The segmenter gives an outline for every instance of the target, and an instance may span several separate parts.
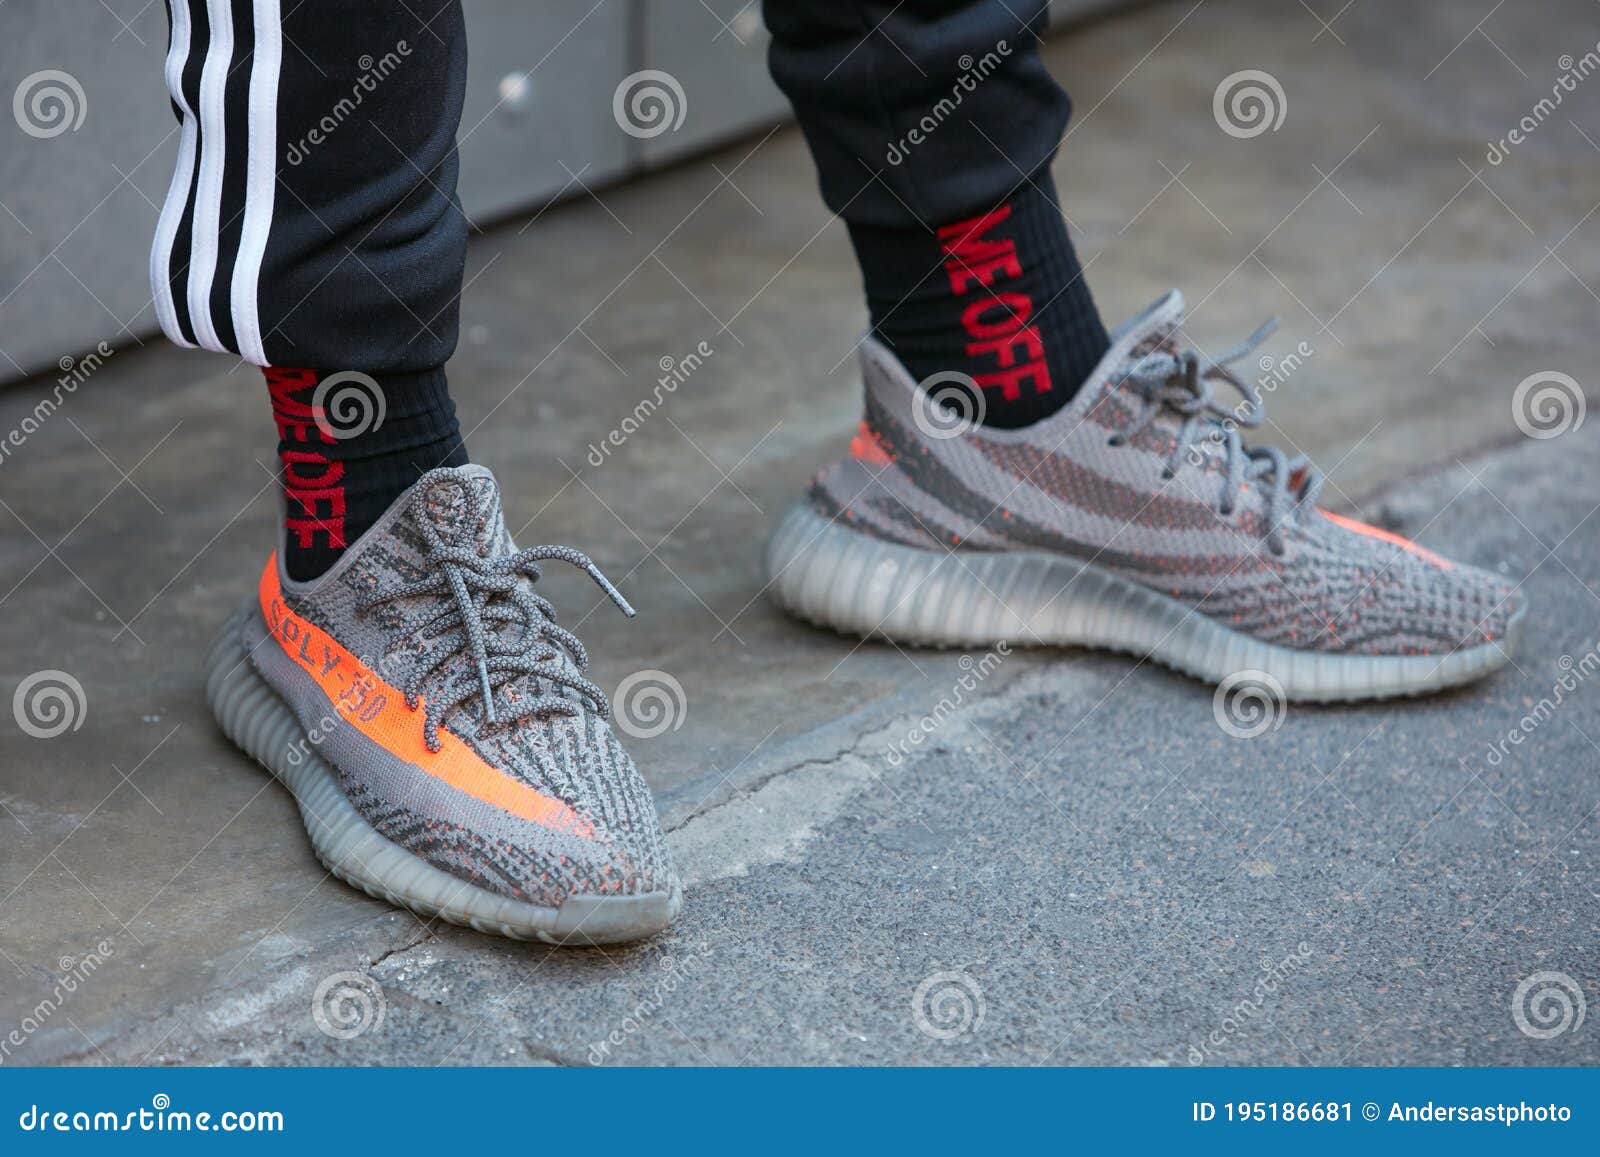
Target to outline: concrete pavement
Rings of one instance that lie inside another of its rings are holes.
[[[969,691],[962,656],[857,644],[789,622],[762,596],[759,544],[815,466],[842,448],[859,406],[850,348],[865,319],[845,235],[819,205],[802,141],[791,129],[493,230],[474,240],[454,382],[474,457],[499,471],[520,538],[582,545],[642,612],[624,623],[580,579],[550,578],[608,690],[639,670],[666,671],[685,691],[676,728],[632,744],[656,791],[691,888],[681,924],[655,943],[626,950],[551,951],[423,923],[326,878],[284,793],[221,738],[203,708],[197,665],[212,631],[255,577],[272,528],[271,432],[259,378],[250,368],[161,346],[115,352],[39,420],[47,381],[0,394],[0,430],[28,431],[0,465],[0,694],[42,669],[70,672],[86,693],[78,728],[41,740],[0,719],[0,1033],[4,1063],[1350,1063],[1596,1063],[1600,1045],[1592,1020],[1545,1040],[1519,1030],[1511,997],[1525,978],[1555,971],[1599,999],[1600,691],[1585,677],[1549,711],[1538,707],[1600,642],[1597,429],[1532,440],[1513,420],[1514,389],[1533,373],[1566,372],[1588,391],[1600,271],[1600,90],[1581,87],[1497,166],[1484,153],[1549,92],[1563,52],[1580,56],[1600,38],[1592,5],[1508,3],[1488,22],[1439,0],[1414,6],[1401,27],[1376,4],[1328,18],[1243,0],[1153,6],[1082,30],[1048,49],[1079,110],[1056,173],[1103,311],[1121,317],[1174,282],[1188,291],[1196,340],[1221,347],[1280,312],[1272,357],[1311,349],[1271,397],[1268,439],[1306,451],[1332,476],[1327,501],[1523,579],[1535,606],[1517,663],[1483,686],[1422,703],[1290,710],[1275,731],[1239,740],[1217,726],[1210,689],[1135,661],[1076,652],[1011,653]],[[1218,126],[1211,101],[1224,77],[1253,67],[1279,79],[1287,108],[1280,129],[1241,139]],[[384,1015],[349,1040],[312,1014],[317,992],[360,992]],[[712,353],[634,430],[628,415],[702,340]],[[935,728],[921,722],[959,687],[960,709]]]

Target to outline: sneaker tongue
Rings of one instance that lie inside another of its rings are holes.
[[[1157,351],[1175,352],[1179,331],[1184,323],[1185,304],[1181,291],[1173,290],[1155,302],[1140,314],[1126,322],[1113,337],[1115,341],[1129,341],[1128,358],[1135,359]]]
[[[422,477],[416,485],[424,499],[415,515],[434,529],[446,546],[464,548],[494,558],[510,553],[514,548],[504,524],[504,516],[496,481],[489,469],[472,463],[462,467],[438,469]],[[458,640],[447,644],[456,648],[456,658],[443,664],[430,679],[430,685],[452,691],[461,687],[477,687],[478,672],[455,633],[448,631],[437,637]],[[458,705],[444,720],[449,725],[473,734],[478,727],[481,706],[474,700]],[[491,638],[513,639],[517,631],[510,623],[487,627]],[[508,685],[529,694],[537,693],[527,677],[520,677]],[[451,599],[448,594],[434,596],[445,603]]]
[[[1085,383],[1086,388],[1080,388],[1070,404],[1048,420],[1075,424],[1102,402],[1113,386],[1121,381],[1139,359],[1156,352],[1176,353],[1185,314],[1185,302],[1181,292],[1174,288],[1138,314],[1118,325],[1110,332],[1111,346]]]
[[[499,547],[504,534],[502,509],[495,480],[491,472],[480,466],[468,466],[436,471],[420,480],[418,485],[426,488],[422,513],[448,545],[493,550]]]

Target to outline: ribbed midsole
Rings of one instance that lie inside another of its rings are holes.
[[[1090,646],[1146,656],[1213,684],[1247,672],[1265,672],[1289,699],[1346,700],[1424,693],[1476,679],[1506,663],[1510,639],[1441,655],[1373,656],[1302,651],[1269,644],[1230,629],[1175,600],[1089,564],[1043,552],[948,552],[919,549],[889,542],[826,518],[803,502],[784,515],[767,546],[766,565],[772,589],[781,605],[804,619],[848,633],[918,645],[991,646],[997,643]]]
[[[559,943],[614,943],[638,939],[665,928],[679,909],[682,893],[677,889],[634,896],[573,896],[558,907],[539,906],[491,892],[445,872],[387,839],[367,822],[339,788],[335,774],[308,739],[297,717],[250,663],[239,631],[243,616],[257,613],[249,602],[227,621],[212,645],[206,664],[208,703],[227,737],[281,780],[294,794],[317,856],[337,876],[373,896],[420,913],[507,937]]]

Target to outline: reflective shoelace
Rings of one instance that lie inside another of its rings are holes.
[[[1266,414],[1259,390],[1237,377],[1229,365],[1255,350],[1278,326],[1274,318],[1237,346],[1216,358],[1203,358],[1191,349],[1176,354],[1160,350],[1141,357],[1121,380],[1133,384],[1145,405],[1131,426],[1111,439],[1114,445],[1124,443],[1148,427],[1163,410],[1171,410],[1184,417],[1173,449],[1164,466],[1167,478],[1176,475],[1180,457],[1204,437],[1221,446],[1224,457],[1224,486],[1218,509],[1223,518],[1233,515],[1242,487],[1251,482],[1264,483],[1268,531],[1265,539],[1274,556],[1284,553],[1283,531],[1301,505],[1314,504],[1324,480],[1303,454],[1291,458],[1276,447],[1246,448],[1238,430],[1259,427]],[[1214,401],[1210,382],[1219,379],[1238,389],[1243,402],[1229,410]]]
[[[484,721],[489,724],[510,723],[530,716],[575,715],[580,708],[565,695],[543,692],[497,710],[494,693],[502,685],[523,676],[566,687],[589,699],[602,719],[610,716],[609,700],[597,686],[577,673],[587,668],[588,654],[576,635],[556,623],[554,605],[524,586],[522,577],[535,582],[542,576],[539,561],[560,560],[586,571],[623,613],[632,618],[636,612],[587,555],[566,546],[547,545],[528,548],[500,558],[487,558],[475,548],[447,544],[422,508],[427,499],[419,494],[416,520],[428,544],[425,577],[360,599],[363,613],[381,604],[421,596],[448,596],[439,608],[403,618],[393,636],[397,638],[460,628],[478,675],[477,686],[463,683],[424,699],[421,693],[426,682],[445,662],[461,652],[461,643],[439,647],[431,657],[415,665],[399,687],[411,709],[424,702],[424,737],[430,751],[440,751],[439,726],[454,708],[477,696],[484,704]],[[563,661],[563,651],[576,669]]]

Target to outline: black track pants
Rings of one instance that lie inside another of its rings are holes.
[[[157,315],[166,334],[180,344],[232,352],[255,364],[388,374],[441,367],[455,347],[467,228],[457,200],[456,139],[466,78],[465,34],[458,0],[169,0],[172,33],[165,78],[181,125],[178,163],[152,246],[151,275]],[[1037,53],[1045,0],[765,0],[773,75],[792,101],[818,166],[825,201],[853,223],[892,226],[945,223],[993,206],[1053,155],[1068,115],[1067,97],[1046,73]]]
[[[386,373],[420,371],[442,366],[455,347],[467,228],[456,198],[456,140],[466,77],[465,39],[459,0],[168,0],[172,31],[165,78],[181,127],[178,163],[152,246],[150,279],[162,330],[176,343],[235,353],[256,364]]]
[[[992,209],[1054,155],[1071,111],[1067,96],[1046,71],[1039,53],[1039,39],[1046,27],[1046,0],[764,0],[764,19],[774,35],[769,55],[772,74],[792,103],[815,160],[827,206],[855,225],[932,228]]]

